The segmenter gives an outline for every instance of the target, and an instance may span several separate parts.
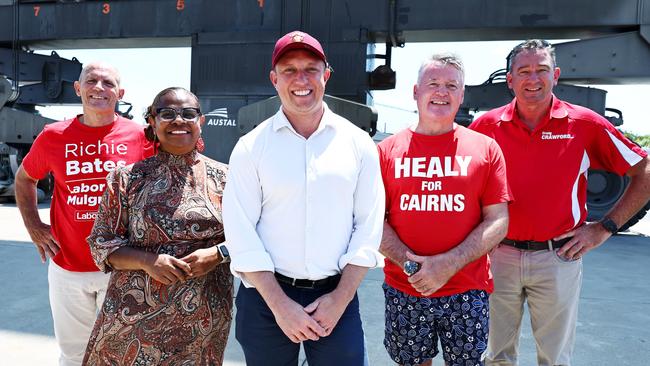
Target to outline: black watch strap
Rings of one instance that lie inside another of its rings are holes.
[[[608,231],[613,234],[617,233],[619,229],[617,225],[612,219],[608,217],[604,217],[604,218],[600,220],[600,224]]]

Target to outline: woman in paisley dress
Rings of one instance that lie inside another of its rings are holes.
[[[221,365],[232,317],[232,278],[224,257],[226,252],[217,247],[225,241],[221,213],[221,203],[227,167],[200,154],[197,149],[202,149],[201,128],[204,122],[197,97],[183,88],[168,88],[159,93],[146,114],[148,138],[153,139],[158,151],[153,157],[126,167],[119,167],[107,177],[107,185],[94,227],[88,240],[94,260],[101,270],[112,273],[104,303],[91,335],[83,365]]]

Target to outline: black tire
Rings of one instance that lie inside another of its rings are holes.
[[[587,221],[597,221],[603,218],[604,216],[622,196],[629,184],[629,178],[626,176],[619,176],[609,172],[598,170],[589,170],[587,193],[587,208],[588,210]],[[635,224],[644,217],[650,208],[650,201],[643,208],[636,213],[633,217],[620,227],[619,231],[625,231]]]

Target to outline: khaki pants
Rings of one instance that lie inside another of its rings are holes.
[[[61,354],[59,360],[59,366],[81,366],[87,344],[98,313],[103,303],[110,274],[106,274],[102,272],[71,272],[60,267],[50,260],[48,270],[49,298],[53,318],[54,332]]]
[[[517,365],[519,339],[524,302],[527,302],[531,320],[531,325],[536,344],[538,365],[542,366],[569,365],[574,345],[580,291],[582,279],[582,260],[566,261],[560,258],[555,251],[544,250],[538,251],[525,251],[501,244],[490,253],[491,267],[494,278],[495,289],[490,298],[490,310],[487,365]]]

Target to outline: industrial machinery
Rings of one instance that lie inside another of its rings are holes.
[[[343,108],[360,119],[353,121],[372,134],[375,130],[376,115],[362,106],[372,90],[394,88],[397,75],[391,66],[391,49],[409,42],[513,40],[535,38],[580,40],[557,45],[557,59],[563,70],[561,83],[636,83],[650,80],[650,0],[573,0],[523,1],[499,0],[429,1],[407,0],[40,0],[0,0],[0,74],[5,76],[0,95],[6,96],[0,108],[31,112],[0,120],[1,160],[15,165],[45,121],[31,113],[35,104],[66,103],[67,83],[79,75],[63,74],[65,66],[75,61],[37,62],[28,49],[96,48],[187,46],[192,48],[191,89],[199,97],[204,110],[210,111],[204,133],[209,141],[220,141],[209,148],[208,155],[225,162],[240,135],[255,124],[273,102],[256,103],[276,95],[268,80],[271,54],[275,40],[288,31],[301,28],[320,39],[336,72],[328,84],[328,93],[340,99],[358,103]],[[503,104],[510,99],[508,89],[494,81],[467,89],[461,119],[469,122],[470,112]],[[620,195],[625,186],[625,179],[593,172],[590,183],[590,211],[602,215]],[[562,84],[556,91],[562,97],[605,114],[605,92]],[[374,44],[386,43],[386,54],[375,54]],[[11,174],[0,168],[0,182],[11,178]],[[30,70],[41,70],[40,78],[27,75]],[[41,99],[32,96],[38,89],[42,89]],[[6,158],[17,150],[16,158]],[[27,115],[39,122],[31,122]]]
[[[61,58],[55,53],[49,56],[41,55],[23,51],[0,48],[0,197],[12,197],[14,176],[23,156],[28,152],[31,144],[42,129],[44,125],[53,121],[38,114],[35,105],[60,104],[78,104],[79,100],[73,89],[72,84],[78,77],[81,70],[81,65],[76,59],[68,60]],[[47,199],[51,195],[53,187],[50,177],[40,181],[37,187],[39,200]]]

